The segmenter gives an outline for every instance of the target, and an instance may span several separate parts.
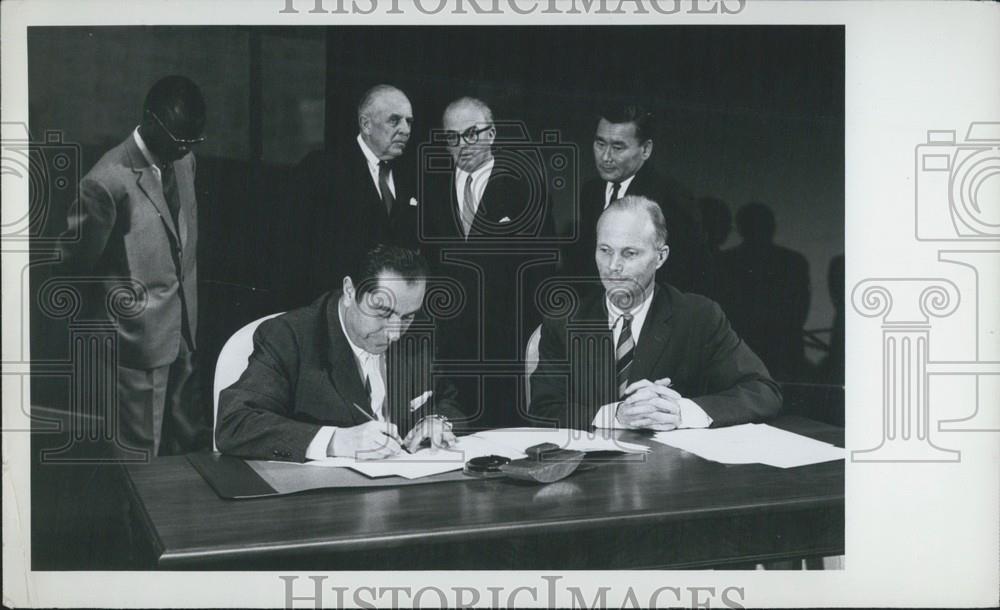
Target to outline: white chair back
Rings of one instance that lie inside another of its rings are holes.
[[[533,332],[526,346],[525,361],[525,383],[526,401],[527,409],[530,410],[530,402],[531,398],[530,381],[531,376],[537,368],[539,359],[539,346],[541,334],[541,324]]]
[[[219,354],[215,370],[213,388],[213,451],[218,451],[215,441],[215,429],[220,395],[221,391],[236,382],[248,366],[248,361],[253,349],[253,335],[259,325],[264,321],[279,315],[284,312],[278,312],[253,321],[242,327],[228,339]]]

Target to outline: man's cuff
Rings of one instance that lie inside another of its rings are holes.
[[[592,422],[592,425],[598,428],[609,429],[632,429],[618,421],[616,415],[619,402],[613,402],[602,406]]]
[[[306,460],[320,460],[329,457],[327,453],[327,449],[337,428],[333,426],[322,426],[306,449],[305,456]]]
[[[690,399],[682,398],[678,400],[680,407],[680,422],[677,428],[708,428],[714,420],[696,403]]]

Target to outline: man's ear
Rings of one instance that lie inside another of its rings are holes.
[[[370,131],[371,120],[369,116],[365,114],[363,114],[358,117],[358,121],[359,129],[361,133],[368,134]]]
[[[669,248],[666,244],[657,250],[657,264],[656,266],[658,270],[665,263],[669,256]]]
[[[652,153],[654,144],[652,139],[647,139],[642,145],[642,155],[644,160],[648,160]]]
[[[355,298],[355,288],[352,280],[349,276],[345,276],[342,283],[342,287],[343,295],[347,298],[349,302],[354,302]]]

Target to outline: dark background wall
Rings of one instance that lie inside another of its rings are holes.
[[[356,135],[355,106],[363,90],[378,82],[391,82],[409,93],[417,122],[405,161],[416,163],[415,146],[439,125],[442,108],[458,95],[478,95],[490,103],[498,120],[523,120],[534,139],[544,130],[558,130],[563,142],[576,146],[581,181],[594,175],[591,141],[596,120],[594,111],[606,101],[637,95],[655,110],[660,120],[652,162],[696,196],[717,195],[734,210],[752,199],[769,204],[778,216],[777,242],[804,253],[811,266],[812,304],[807,328],[828,328],[834,315],[825,281],[829,258],[843,252],[844,202],[844,33],[841,27],[707,27],[632,26],[628,27],[369,27],[329,28],[161,27],[33,28],[29,31],[30,130],[36,139],[50,129],[81,146],[81,174],[137,124],[145,90],[167,72],[187,74],[202,86],[208,103],[208,141],[199,149],[200,277],[202,284],[201,348],[209,372],[220,344],[240,325],[271,310],[268,249],[296,236],[274,234],[274,219],[291,206],[284,189],[290,168],[310,150]],[[32,319],[35,355],[65,356],[65,343],[57,324],[36,314]],[[43,233],[54,234],[63,226],[68,198],[54,197]],[[568,190],[555,193],[558,220],[565,231],[573,205]],[[42,265],[31,280],[36,289],[45,272]]]

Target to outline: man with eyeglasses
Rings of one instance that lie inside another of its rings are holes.
[[[216,438],[221,452],[239,457],[301,462],[335,456],[369,460],[417,450],[425,439],[434,447],[447,447],[456,441],[450,419],[461,416],[452,386],[430,374],[430,344],[417,332],[407,333],[422,307],[428,272],[426,260],[414,251],[393,246],[379,245],[361,255],[356,267],[340,281],[340,289],[325,293],[311,304],[263,322],[254,334],[254,350],[240,379],[220,394]]]
[[[115,370],[118,424],[113,431],[118,451],[144,450],[152,456],[180,453],[208,446],[208,415],[195,394],[195,358],[197,319],[197,267],[198,217],[195,190],[195,158],[191,149],[205,140],[206,105],[199,87],[185,76],[171,75],[158,80],[147,92],[139,125],[123,142],[105,154],[80,182],[79,198],[69,210],[66,232],[61,236],[60,248],[66,271],[86,276],[78,285],[83,292],[87,314],[116,322],[117,366]]]
[[[554,230],[544,171],[537,157],[497,141],[497,129],[491,108],[479,98],[463,97],[451,102],[443,112],[441,138],[454,165],[451,171],[426,176],[427,203],[423,226],[426,250],[437,274],[454,279],[462,286],[463,307],[458,315],[439,322],[437,338],[442,358],[465,363],[468,373],[455,383],[461,387],[463,405],[477,405],[479,423],[486,426],[522,425],[525,404],[519,393],[516,372],[523,359],[526,342],[541,319],[535,303],[535,288],[542,276],[551,272],[552,252],[547,252]]]
[[[417,217],[419,203],[414,192],[414,175],[404,156],[410,139],[414,118],[410,101],[402,91],[392,85],[378,84],[363,93],[357,107],[357,135],[327,151],[317,151],[306,156],[295,170],[291,204],[287,220],[293,225],[284,231],[279,253],[291,257],[286,264],[276,265],[278,292],[288,299],[286,306],[298,306],[312,299],[326,287],[338,281],[349,271],[363,252],[378,242],[417,249]]]
[[[578,238],[564,253],[563,270],[567,275],[597,277],[593,256],[593,245],[596,238],[597,220],[611,202],[627,195],[646,196],[660,205],[672,240],[671,260],[657,272],[657,282],[667,282],[681,290],[715,296],[715,273],[709,251],[703,237],[699,212],[689,194],[675,182],[657,172],[651,160],[654,150],[655,117],[649,110],[636,103],[611,104],[600,111],[592,145],[597,176],[582,185],[576,217]]]

